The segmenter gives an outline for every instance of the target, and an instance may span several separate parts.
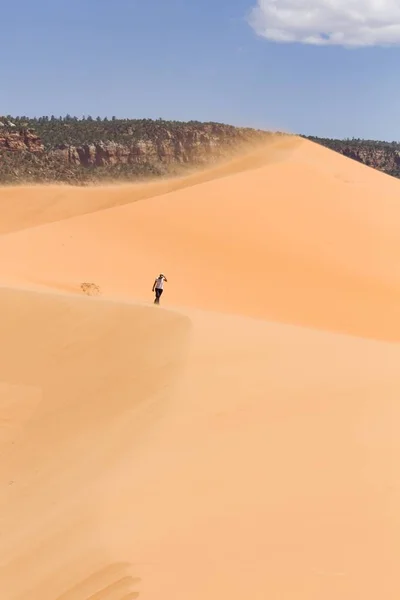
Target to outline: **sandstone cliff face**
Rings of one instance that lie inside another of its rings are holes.
[[[0,128],[0,150],[5,150],[17,152],[25,151],[32,152],[44,152],[44,146],[40,138],[36,135],[34,131],[27,129],[28,130],[8,131],[9,130],[2,131]]]
[[[212,123],[183,123],[152,121],[119,121],[102,123],[87,120],[83,122],[54,120],[46,120],[37,123],[42,138],[31,128],[23,128],[23,119],[17,119],[15,124],[0,117],[0,183],[41,182],[53,181],[84,184],[104,180],[132,180],[142,177],[166,175],[170,173],[177,174],[187,165],[193,166],[210,164],[220,157],[233,153],[244,144],[260,140],[272,135],[267,132]]]
[[[72,165],[87,167],[99,167],[117,165],[144,165],[150,163],[154,164],[158,162],[169,165],[173,163],[190,164],[201,164],[223,155],[228,148],[256,137],[266,136],[266,132],[259,132],[238,129],[233,132],[229,129],[205,127],[196,131],[192,129],[171,131],[166,130],[154,139],[145,138],[128,140],[124,143],[112,141],[104,141],[76,146],[63,144],[51,151],[52,154]]]

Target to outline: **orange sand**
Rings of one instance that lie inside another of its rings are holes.
[[[397,600],[400,595],[400,478],[398,464],[400,456],[400,182],[306,141],[286,137],[210,171],[182,179],[146,185],[84,189],[61,187],[0,189],[0,308],[2,312],[0,374],[0,591],[6,600],[133,600],[205,600],[278,600]],[[151,284],[161,270],[168,278],[160,308],[152,306]],[[95,283],[102,291],[100,297],[86,297],[79,288],[83,282]]]

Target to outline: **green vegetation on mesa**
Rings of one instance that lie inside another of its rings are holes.
[[[64,117],[46,116],[35,118],[24,116],[13,117],[8,115],[5,119],[12,122],[19,129],[29,128],[34,130],[41,139],[46,149],[58,148],[62,145],[79,145],[95,143],[102,141],[131,142],[138,139],[153,139],[166,131],[176,131],[183,129],[196,131],[196,130],[208,128],[217,130],[222,129],[229,132],[234,136],[238,127],[215,122],[188,121],[188,122],[157,119],[126,119],[93,117],[89,116],[80,118],[68,115]],[[355,138],[338,139],[310,136],[299,134],[304,138],[330,148],[336,151],[341,151],[344,147],[353,149],[368,148],[383,150],[400,150],[400,141],[384,141]],[[256,131],[249,128],[241,128],[242,131]]]
[[[160,138],[168,139],[170,133],[205,131],[223,133],[227,136],[237,137],[239,131],[246,131],[250,133],[252,129],[241,129],[228,125],[212,122],[189,121],[185,122],[164,120],[160,118],[156,120],[148,119],[125,119],[93,117],[89,116],[80,118],[67,115],[63,117],[47,116],[36,118],[22,117],[5,117],[19,129],[26,128],[33,129],[41,139],[46,149],[50,150],[66,145],[77,146],[109,141],[124,144],[131,144],[138,140],[150,140],[154,141]]]

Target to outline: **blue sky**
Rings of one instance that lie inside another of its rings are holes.
[[[107,116],[212,121],[321,136],[400,140],[399,98],[400,94],[400,32],[393,30],[393,18],[400,22],[397,14],[372,14],[373,0],[305,0],[312,10],[302,22],[298,7],[300,0],[275,0],[285,9],[280,16],[274,8],[274,0],[259,0],[258,11],[254,11],[258,0],[75,0],[4,0],[1,11],[2,39],[0,114],[40,116],[46,114]],[[344,7],[349,5],[360,7],[360,17],[352,23]],[[332,8],[336,1],[335,14],[322,11],[326,3]],[[362,20],[364,29],[354,26]]]

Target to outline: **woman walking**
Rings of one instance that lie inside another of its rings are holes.
[[[154,292],[155,290],[155,297],[154,304],[159,304],[161,295],[162,295],[164,287],[164,282],[167,282],[165,275],[161,273],[155,280],[153,286],[152,291]]]

